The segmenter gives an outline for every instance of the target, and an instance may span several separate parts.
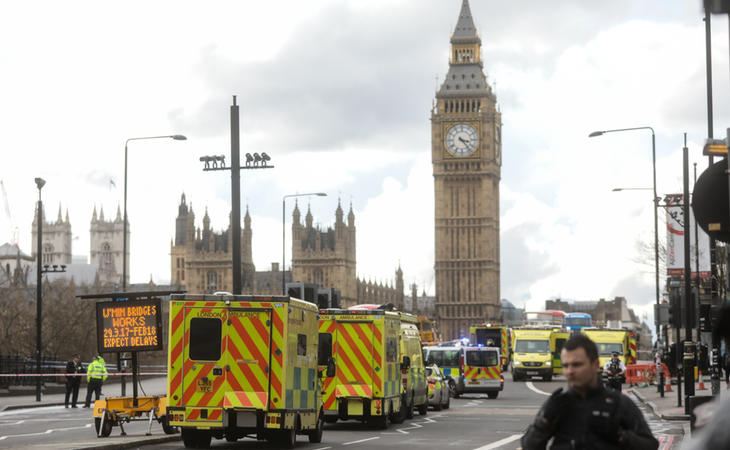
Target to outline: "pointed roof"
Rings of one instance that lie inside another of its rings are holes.
[[[62,208],[60,203],[59,202],[59,206],[58,213],[57,222],[61,223],[62,221],[63,223],[62,212]]]
[[[477,32],[470,9],[468,0],[463,0],[458,20],[451,39],[451,43],[476,42],[482,43],[481,42]]]
[[[99,220],[103,222],[104,220],[103,204],[100,208]]]
[[[97,220],[97,213],[96,206],[94,203],[94,206],[92,218],[92,222],[98,221]]]
[[[115,222],[121,222],[122,220],[121,212],[119,204],[118,206],[116,216]]]
[[[70,222],[69,220],[69,216],[68,209],[66,209],[65,218],[65,222]]]

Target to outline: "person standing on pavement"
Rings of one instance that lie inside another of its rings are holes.
[[[626,368],[622,361],[619,358],[619,352],[613,352],[612,357],[603,367],[603,373],[607,375],[608,378],[607,383],[609,387],[619,392],[622,390],[622,384],[625,380],[625,374]]]
[[[81,379],[81,375],[83,372],[83,367],[81,363],[79,354],[73,354],[72,358],[67,363],[65,372],[66,376],[65,408],[69,408],[69,400],[71,396],[72,403],[71,401],[72,408],[77,408],[77,402]]]
[[[543,405],[520,441],[524,450],[545,449],[549,440],[553,439],[551,450],[569,449],[658,449],[658,442],[651,432],[640,410],[630,399],[619,392],[605,389],[599,381],[600,367],[597,348],[594,342],[584,335],[574,335],[565,343],[561,353],[563,371],[568,383],[568,390],[561,388],[555,391]]]
[[[102,386],[108,377],[104,358],[98,354],[94,361],[90,363],[87,369],[87,389],[86,400],[84,405],[84,409],[90,407],[92,391],[95,395],[95,400],[99,400]]]

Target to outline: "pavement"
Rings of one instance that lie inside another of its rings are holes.
[[[34,389],[24,395],[0,396],[0,416],[10,414],[45,410],[50,415],[56,416],[61,412],[78,415],[82,418],[88,416],[88,423],[78,428],[90,428],[77,433],[78,438],[72,444],[70,448],[87,449],[115,449],[136,448],[143,445],[180,440],[180,435],[165,435],[160,425],[153,423],[151,435],[146,435],[147,429],[147,422],[135,422],[125,425],[126,436],[121,436],[119,428],[115,427],[110,438],[96,438],[94,430],[91,409],[82,409],[86,394],[86,387],[82,384],[79,392],[78,409],[63,409],[65,393],[54,393],[42,394],[40,403],[36,401]],[[142,380],[138,395],[164,395],[166,391],[166,377],[153,377]],[[109,382],[105,383],[102,389],[102,398],[121,396],[121,383],[110,378]],[[126,383],[126,396],[132,396],[131,376]],[[28,433],[29,436],[42,433]]]

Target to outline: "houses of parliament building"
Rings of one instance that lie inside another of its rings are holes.
[[[253,231],[248,207],[244,216],[241,239],[241,272],[243,294],[271,295],[282,295],[282,271],[285,280],[313,283],[326,288],[332,287],[341,291],[342,307],[365,303],[381,304],[390,302],[400,309],[404,308],[404,289],[403,272],[399,266],[394,273],[394,282],[387,283],[368,281],[356,277],[356,238],[355,217],[351,205],[346,220],[341,206],[338,201],[334,225],[325,229],[315,225],[311,211],[308,210],[303,220],[297,203],[292,215],[292,263],[290,272],[280,267],[278,263],[272,263],[270,270],[257,272],[253,262],[252,247]],[[209,293],[232,290],[232,246],[230,218],[227,229],[217,232],[213,230],[207,211],[204,216],[202,229],[195,227],[195,215],[191,206],[183,193],[178,209],[175,237],[171,245],[171,285],[192,292]]]

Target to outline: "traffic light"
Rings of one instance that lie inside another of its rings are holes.
[[[681,297],[682,297],[678,288],[674,288],[670,290],[669,301],[669,318],[668,322],[671,327],[676,328],[681,328]]]

